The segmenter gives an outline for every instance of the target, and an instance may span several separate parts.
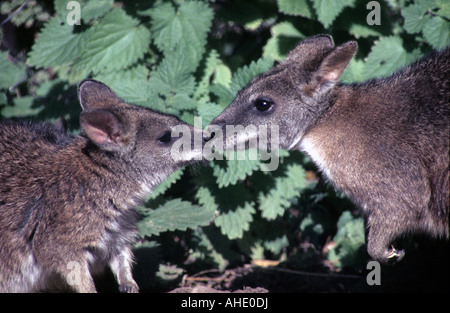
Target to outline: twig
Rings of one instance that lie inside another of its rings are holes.
[[[27,5],[30,0],[28,0],[12,14],[0,24],[0,26],[4,26],[2,25],[6,23],[9,21],[16,15]]]
[[[307,276],[323,277],[344,278],[360,279],[363,277],[362,276],[346,274],[321,273],[309,272],[294,270],[287,269],[272,267],[266,267],[264,269],[277,271],[292,274]]]

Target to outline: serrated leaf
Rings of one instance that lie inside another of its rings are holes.
[[[238,181],[242,180],[247,176],[252,174],[252,172],[260,168],[261,161],[257,158],[253,160],[251,156],[257,156],[257,151],[253,150],[245,150],[238,153],[234,151],[234,155],[233,159],[225,161],[217,161],[214,166],[213,174],[217,178],[216,181],[219,187],[219,188],[226,187],[231,184],[232,185],[236,184]]]
[[[213,103],[199,103],[197,109],[197,111],[200,117],[202,117],[202,127],[205,127],[210,124],[211,121],[216,117],[223,111],[223,107],[217,104]]]
[[[161,232],[179,230],[185,230],[188,228],[194,229],[199,226],[204,226],[209,224],[213,219],[215,214],[214,211],[204,209],[204,208],[187,201],[183,201],[177,198],[166,202],[154,210],[146,210],[144,219],[138,222],[138,228],[141,234],[146,236],[155,235],[159,235]]]
[[[39,113],[43,108],[42,106],[36,107],[33,106],[34,102],[34,96],[25,96],[20,98],[14,98],[12,107],[8,105],[1,108],[0,115],[6,118],[17,117],[30,117]]]
[[[233,75],[232,80],[230,84],[230,91],[234,96],[243,88],[254,78],[258,75],[263,73],[269,70],[273,65],[273,60],[269,58],[261,58],[256,61],[252,61],[249,66],[244,66],[238,69]]]
[[[125,70],[108,73],[100,73],[94,76],[94,78],[106,84],[121,98],[125,101],[130,103],[148,106],[155,109],[159,109],[155,104],[156,96],[149,87],[149,83],[148,79],[149,75],[149,71],[145,66],[139,65]]]
[[[268,193],[260,192],[258,197],[260,206],[258,207],[262,212],[262,216],[268,220],[272,220],[279,216],[283,215],[285,211],[290,205],[290,200],[295,197],[300,195],[300,190],[306,186],[305,172],[302,166],[298,164],[292,164],[287,166],[284,176],[275,178],[275,187],[271,189]]]
[[[364,67],[365,65],[363,61],[361,60],[352,59],[348,66],[347,67],[342,74],[340,80],[345,83],[349,83],[360,82],[364,81]]]
[[[283,13],[288,15],[301,16],[309,18],[313,18],[313,13],[309,5],[308,0],[278,0],[278,5],[279,11]]]
[[[426,12],[420,5],[416,4],[412,4],[407,7],[403,8],[401,12],[404,19],[404,24],[403,26],[407,32],[412,34],[421,32],[425,24],[429,19],[430,17],[424,13]]]
[[[151,30],[154,35],[154,40],[157,47],[164,52],[170,51],[176,47],[183,50],[189,63],[192,67],[192,72],[196,68],[204,51],[204,47],[206,42],[206,36],[211,24],[213,13],[207,4],[199,1],[186,1],[181,3],[179,7],[175,8],[171,3],[162,3],[154,8],[146,12],[152,19],[152,25]]]
[[[5,88],[9,88],[13,86],[20,80],[25,77],[26,71],[24,64],[19,63],[15,64],[8,59],[8,52],[0,52],[0,89]]]
[[[75,70],[82,71],[91,71],[95,74],[123,69],[133,64],[142,57],[147,50],[150,43],[150,33],[144,26],[139,25],[139,21],[127,15],[123,9],[114,9],[103,17],[99,23],[88,30],[85,47],[80,58],[74,65]]]
[[[264,247],[271,252],[276,255],[278,255],[282,250],[283,249],[289,246],[289,242],[287,237],[286,235],[282,235],[281,237],[276,238],[272,240],[268,240],[264,241]]]
[[[366,60],[364,68],[364,74],[363,76],[364,80],[376,77],[381,77],[389,75],[408,64],[418,57],[419,53],[418,51],[413,51],[412,53],[408,53],[404,48],[402,39],[399,36],[382,37],[373,47]]]
[[[230,240],[235,239],[242,238],[245,231],[249,230],[250,224],[253,220],[253,214],[256,212],[251,203],[246,203],[243,207],[239,206],[234,210],[222,213],[215,219],[215,225],[219,227],[222,234],[226,235]]]
[[[168,189],[178,180],[179,180],[183,173],[183,169],[179,169],[174,172],[167,177],[164,181],[155,187],[148,199],[154,199],[161,195]]]
[[[328,28],[342,11],[346,7],[354,7],[355,0],[337,0],[333,1],[327,0],[313,0],[313,6],[316,12],[319,21],[323,24],[325,28]]]
[[[156,93],[166,96],[178,93],[182,93],[190,95],[193,94],[195,85],[195,80],[183,50],[177,49],[166,54],[164,58],[157,68],[156,71],[151,74],[150,83],[150,88]]]
[[[82,48],[82,42],[85,37],[85,33],[73,33],[73,26],[69,25],[58,18],[53,18],[46,23],[32,47],[32,51],[29,53],[27,63],[32,66],[41,67],[54,67],[71,61],[75,59],[81,54]]]
[[[276,61],[280,61],[285,59],[290,50],[305,36],[300,32],[289,22],[282,22],[275,25],[271,28],[272,38],[270,38],[266,44],[263,49],[263,57],[269,57]]]
[[[333,240],[335,245],[327,252],[328,259],[335,264],[340,267],[353,265],[354,264],[361,260],[360,249],[365,243],[365,239],[364,222],[362,218],[354,218],[349,210],[342,213],[342,214],[337,223],[338,230]]]
[[[428,43],[435,49],[439,50],[444,48],[450,45],[450,22],[440,17],[436,16],[428,20],[425,24],[423,28],[423,34]]]

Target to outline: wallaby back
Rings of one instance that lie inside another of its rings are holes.
[[[155,186],[176,169],[191,162],[187,160],[174,161],[171,156],[171,147],[175,140],[171,136],[171,127],[184,123],[175,117],[123,102],[105,84],[92,80],[85,80],[79,86],[79,98],[83,110],[80,117],[82,136],[70,136],[48,123],[17,122],[3,121],[0,126],[0,292],[23,292],[64,290],[69,291],[96,292],[91,274],[109,265],[119,284],[120,292],[138,292],[138,287],[131,274],[132,253],[131,248],[137,234],[135,207]]]
[[[320,35],[302,41],[289,55],[286,61],[256,78],[239,93],[231,105],[210,124],[220,125],[233,124],[248,125],[275,124],[279,126],[281,148],[302,150],[308,154],[332,184],[347,194],[362,210],[366,219],[366,238],[368,251],[372,258],[382,262],[402,259],[404,251],[393,248],[392,243],[401,236],[413,233],[425,233],[438,237],[449,238],[449,161],[450,119],[450,50],[435,52],[388,77],[350,85],[338,83],[339,77],[357,50],[356,42],[348,42],[336,47],[330,36]]]

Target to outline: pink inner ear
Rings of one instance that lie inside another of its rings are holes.
[[[339,77],[339,74],[337,70],[335,71],[328,72],[323,75],[323,80],[326,81],[337,81]]]
[[[110,141],[107,134],[105,132],[98,128],[92,126],[92,125],[89,125],[85,126],[85,132],[88,134],[89,138],[97,144],[103,144],[109,141]]]

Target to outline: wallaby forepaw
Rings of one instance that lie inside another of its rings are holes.
[[[405,254],[404,250],[397,250],[392,244],[390,249],[386,251],[386,258],[387,258],[389,263],[396,262],[400,261],[404,256]]]
[[[139,292],[139,288],[136,283],[132,282],[127,282],[129,283],[126,283],[119,285],[119,291],[122,293],[137,293]]]

